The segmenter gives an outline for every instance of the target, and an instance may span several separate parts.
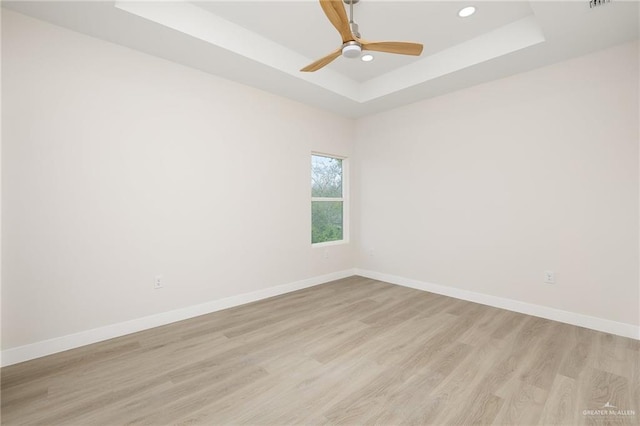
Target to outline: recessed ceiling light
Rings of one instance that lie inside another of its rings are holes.
[[[370,54],[366,54],[361,57],[361,59],[362,61],[367,62],[373,61],[374,57],[374,56]]]
[[[468,17],[474,14],[476,10],[476,8],[472,6],[468,6],[460,10],[458,13],[459,16],[465,18],[463,17]]]

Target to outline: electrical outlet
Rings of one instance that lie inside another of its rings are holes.
[[[544,282],[550,284],[555,284],[555,273],[552,271],[545,271],[544,274]]]
[[[154,289],[159,289],[163,287],[163,279],[162,275],[157,275],[155,276],[154,285]]]

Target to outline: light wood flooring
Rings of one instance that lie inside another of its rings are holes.
[[[640,424],[640,345],[638,341],[358,277],[338,281],[19,364],[2,369],[2,424],[85,425],[158,424],[209,425],[236,424],[274,425],[291,424],[469,425],[474,424],[535,425]],[[606,410],[604,414],[584,410]]]

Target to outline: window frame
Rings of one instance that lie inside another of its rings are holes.
[[[313,164],[313,156],[318,156],[340,160],[342,161],[342,197],[313,197],[311,189],[309,192],[310,196],[310,201],[309,206],[311,207],[313,202],[342,202],[342,239],[330,241],[314,243],[312,241],[313,213],[311,210],[309,217],[310,223],[309,232],[312,247],[317,248],[346,244],[350,243],[349,242],[349,159],[345,156],[316,151],[311,151],[310,166]],[[313,171],[311,167],[309,176],[312,176]]]

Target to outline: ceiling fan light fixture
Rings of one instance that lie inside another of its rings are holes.
[[[300,72],[314,72],[326,66],[339,57],[342,56],[346,58],[353,59],[361,57],[363,51],[373,51],[415,56],[420,56],[423,50],[423,45],[420,43],[396,41],[368,41],[360,39],[358,27],[353,18],[353,5],[359,0],[320,0],[320,5],[326,16],[330,22],[338,32],[341,38],[342,42],[340,46],[330,53],[301,69]],[[343,1],[350,6],[351,16],[347,16]],[[369,61],[374,58],[366,54],[364,61]]]
[[[370,62],[374,60],[374,56],[370,54],[366,54],[361,56],[361,60],[364,62]]]
[[[474,14],[476,10],[477,9],[473,6],[463,7],[458,13],[458,16],[464,18],[468,17]]]
[[[342,49],[342,55],[343,57],[352,59],[360,57],[362,50],[361,45],[355,42],[350,42],[346,44],[345,44]]]

